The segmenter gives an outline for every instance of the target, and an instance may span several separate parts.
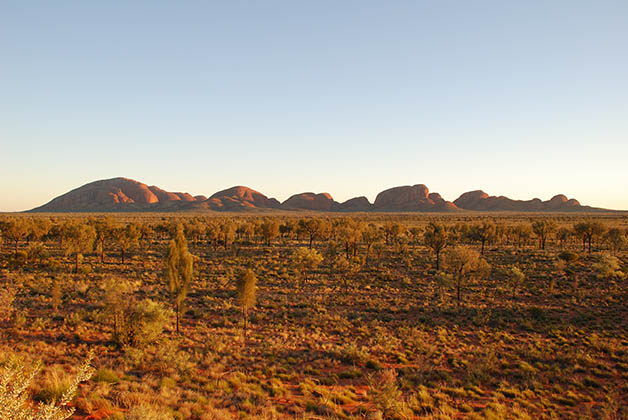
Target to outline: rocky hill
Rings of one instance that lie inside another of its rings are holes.
[[[210,198],[205,201],[210,209],[218,211],[236,211],[260,209],[276,209],[280,207],[279,201],[273,198],[269,198],[259,192],[247,187],[241,186],[236,186],[213,194]]]
[[[359,197],[353,198],[341,203],[336,203],[333,209],[336,211],[347,212],[365,212],[373,210],[373,205],[369,202],[367,198],[363,196]]]
[[[173,206],[179,208],[182,203],[196,202],[195,198],[186,193],[179,193],[167,192],[155,186],[150,186],[134,180],[120,177],[106,180],[101,180],[90,183],[57,197],[48,203],[31,211],[40,212],[98,212],[121,211],[134,211],[152,209],[166,209]]]
[[[486,193],[480,190],[463,193],[454,203],[458,208],[466,210],[483,211],[506,211],[529,212],[542,212],[551,211],[562,212],[585,211],[597,211],[602,210],[586,206],[582,206],[576,199],[568,199],[563,195],[557,195],[547,201],[543,201],[537,198],[530,200],[515,200],[502,196],[490,196]]]
[[[502,196],[491,196],[480,190],[465,193],[453,202],[443,199],[439,193],[430,193],[427,187],[422,184],[390,188],[378,194],[372,205],[366,197],[356,197],[341,203],[334,200],[330,194],[309,192],[293,195],[282,203],[259,192],[244,186],[237,186],[217,192],[207,198],[203,195],[193,196],[187,193],[169,192],[155,186],[150,186],[128,178],[114,178],[90,183],[62,195],[43,205],[30,211],[37,212],[118,212],[141,211],[205,211],[254,212],[278,210],[294,211],[347,212],[446,212],[466,210],[471,211],[554,212],[592,212],[605,210],[581,205],[576,199],[569,199],[563,195],[557,195],[545,202],[539,199],[527,200],[515,200]]]
[[[376,198],[373,207],[374,211],[395,212],[427,212],[450,211],[458,210],[453,203],[446,201],[437,193],[430,193],[427,187],[421,183],[417,185],[396,187],[380,192]]]
[[[331,211],[338,203],[334,201],[331,195],[327,193],[318,193],[307,192],[293,195],[281,204],[282,208],[288,210],[298,210],[327,211]]]

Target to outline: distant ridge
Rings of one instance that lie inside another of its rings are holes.
[[[559,211],[563,212],[580,211],[598,211],[605,210],[586,206],[582,206],[576,199],[569,199],[565,196],[560,194],[547,201],[542,201],[537,198],[530,200],[513,200],[507,197],[501,196],[490,196],[486,193],[480,190],[463,193],[454,203],[460,209],[480,211],[523,211],[538,212]]]
[[[260,212],[274,210],[328,212],[439,212],[472,211],[493,212],[500,211],[523,212],[589,212],[612,211],[581,205],[576,199],[569,199],[563,195],[557,195],[545,202],[537,198],[530,200],[515,200],[502,196],[490,196],[481,190],[471,191],[463,194],[453,202],[447,201],[437,193],[430,193],[427,187],[422,184],[394,187],[381,192],[377,196],[374,203],[370,203],[366,197],[356,197],[341,203],[336,202],[330,194],[308,192],[295,194],[282,203],[259,192],[244,186],[237,186],[217,192],[207,197],[203,195],[193,196],[187,193],[166,191],[128,178],[118,177],[89,183],[55,198],[46,204],[31,210],[31,212],[132,212],[205,211],[228,212]]]

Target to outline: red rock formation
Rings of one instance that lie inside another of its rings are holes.
[[[171,193],[154,186],[150,187],[140,182],[122,177],[96,181],[73,190],[54,199],[45,205],[35,209],[33,211],[70,212],[126,211],[156,209],[169,209],[173,207],[173,203],[192,202],[196,201],[192,196],[186,193]],[[175,206],[175,210],[179,208]]]
[[[317,194],[309,192],[298,194],[292,196],[282,203],[281,207],[285,209],[298,209],[320,211],[331,211],[337,203],[333,199],[329,193],[321,193]]]
[[[597,210],[592,208],[581,206],[579,202],[573,199],[569,200],[563,195],[556,195],[551,200],[543,201],[537,198],[530,200],[515,200],[502,196],[490,196],[482,191],[472,191],[463,194],[453,202],[461,209],[479,211],[510,211],[525,212],[536,211],[540,212],[547,211],[586,211]]]
[[[250,188],[242,186],[237,186],[217,192],[208,199],[206,201],[210,208],[216,210],[235,211],[259,209],[274,209],[279,208],[280,204],[276,199],[267,197],[261,193]]]
[[[365,196],[350,199],[342,203],[338,203],[332,208],[336,211],[351,212],[366,212],[372,210],[372,205]]]
[[[182,210],[257,211],[270,209],[359,212],[369,211],[392,212],[422,212],[467,210],[484,211],[600,211],[604,210],[581,205],[577,200],[569,199],[563,195],[557,195],[545,202],[537,198],[525,201],[512,199],[502,196],[496,197],[479,190],[464,193],[453,203],[445,200],[437,193],[430,193],[425,185],[404,186],[388,189],[378,194],[373,205],[364,197],[357,197],[338,204],[328,193],[315,194],[310,192],[294,195],[281,204],[275,199],[247,187],[237,186],[215,193],[211,197],[199,196],[193,197],[187,193],[165,191],[155,186],[150,186],[124,177],[92,182],[73,190],[54,199],[45,205],[32,210],[42,212],[97,212],[120,211],[178,211]]]
[[[428,188],[422,184],[411,186],[406,186],[396,187],[380,192],[377,196],[372,210],[379,211],[412,212],[413,211],[447,211],[456,210],[456,206],[453,203],[443,200],[441,196],[435,193],[429,194]]]

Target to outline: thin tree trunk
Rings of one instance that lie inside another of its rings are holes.
[[[460,307],[461,299],[461,284],[460,279],[458,279],[457,286],[457,304],[458,308]]]
[[[175,304],[176,318],[176,332],[179,333],[180,333],[179,324],[179,304],[178,299]]]
[[[244,344],[246,347],[247,339],[248,319],[248,310],[245,308],[243,308],[244,322]]]

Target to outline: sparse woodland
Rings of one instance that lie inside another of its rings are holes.
[[[0,215],[0,414],[3,419],[302,419],[628,419],[628,217],[616,214],[370,214],[310,215],[306,213],[245,215],[159,214],[96,214]]]

